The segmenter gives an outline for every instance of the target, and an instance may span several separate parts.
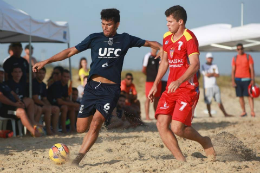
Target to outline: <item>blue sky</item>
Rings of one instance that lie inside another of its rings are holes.
[[[217,23],[227,23],[233,26],[240,26],[240,8],[242,0],[174,0],[166,0],[162,1],[154,0],[133,0],[129,1],[117,0],[101,1],[79,0],[75,1],[67,0],[4,0],[9,4],[26,12],[36,19],[43,19],[47,18],[53,21],[65,21],[69,22],[70,30],[70,45],[74,46],[83,40],[87,36],[92,33],[102,31],[101,26],[100,11],[105,8],[119,8],[121,16],[121,22],[117,33],[127,32],[132,35],[148,40],[152,40],[162,42],[162,36],[167,31],[166,20],[164,13],[166,9],[174,5],[181,5],[186,9],[188,16],[186,27],[190,29],[206,25]],[[129,50],[125,58],[123,69],[141,70],[143,57],[150,49],[148,48],[134,48]],[[62,50],[68,47],[66,44],[34,43],[34,56],[39,60],[48,58]],[[260,23],[260,0],[248,0],[244,2],[244,24],[255,23]],[[213,53],[215,58],[214,61],[218,66],[221,74],[231,74],[231,59],[237,52],[224,53]],[[90,57],[90,50],[88,50],[72,57],[72,65],[77,68],[79,59],[84,56],[91,62]],[[7,55],[7,44],[0,44],[0,60],[2,61]],[[255,63],[255,67],[260,63],[260,53],[249,53],[253,56]],[[205,56],[206,52],[201,52],[200,61],[205,64]],[[65,60],[61,65],[67,65],[69,61]],[[256,72],[260,76],[260,69],[255,68]]]

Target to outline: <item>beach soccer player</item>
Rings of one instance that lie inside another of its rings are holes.
[[[101,11],[101,23],[103,32],[91,34],[87,37],[79,44],[77,46],[66,49],[50,58],[44,61],[37,63],[33,66],[33,71],[36,72],[47,64],[54,62],[63,60],[87,49],[91,49],[91,55],[92,61],[87,85],[86,85],[79,112],[77,122],[77,131],[82,133],[89,129],[89,130],[83,140],[79,153],[72,163],[78,165],[79,163],[95,142],[98,136],[100,128],[101,128],[103,123],[112,112],[116,106],[120,93],[121,72],[124,58],[129,48],[145,46],[146,47],[151,47],[161,51],[157,54],[161,56],[162,50],[162,46],[157,42],[144,40],[126,33],[119,34],[117,31],[120,21],[120,12],[116,9],[105,9]]]
[[[205,151],[207,156],[215,160],[215,152],[212,144],[210,138],[201,136],[195,129],[191,127],[191,123],[193,116],[193,112],[199,97],[198,81],[196,74],[200,66],[199,57],[198,42],[194,34],[189,30],[184,27],[187,19],[187,15],[185,9],[180,6],[173,6],[165,11],[169,32],[164,34],[163,47],[164,52],[157,76],[153,86],[148,96],[153,101],[157,89],[157,85],[160,83],[161,79],[166,72],[169,65],[170,71],[167,86],[160,99],[156,110],[155,117],[157,120],[157,127],[162,140],[166,146],[172,153],[177,160],[186,161],[184,156],[180,149],[175,135],[195,141],[201,144]]]

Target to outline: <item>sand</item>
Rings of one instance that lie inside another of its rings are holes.
[[[19,137],[6,139],[0,138],[0,172],[94,172],[104,173],[153,172],[198,172],[202,173],[219,172],[260,172],[260,113],[260,98],[255,101],[256,118],[247,117],[243,118],[238,117],[241,111],[237,100],[234,95],[234,91],[230,89],[222,89],[222,99],[225,107],[228,112],[237,116],[233,118],[224,118],[222,114],[219,110],[216,103],[213,103],[212,108],[216,112],[211,119],[204,113],[205,105],[201,96],[196,111],[197,116],[193,121],[193,127],[198,130],[201,134],[211,137],[217,153],[216,162],[208,161],[202,148],[198,143],[186,139],[178,138],[180,147],[187,159],[186,163],[181,162],[176,160],[170,152],[164,145],[161,140],[156,127],[155,120],[148,122],[146,127],[139,127],[135,129],[108,131],[103,128],[96,143],[81,162],[79,167],[71,167],[69,162],[63,165],[55,165],[48,157],[49,148],[56,143],[65,143],[69,148],[71,153],[70,157],[74,158],[80,147],[84,134],[76,134],[64,136],[48,136],[39,138],[25,137]],[[144,119],[144,106],[142,103],[142,116]],[[145,97],[142,96],[138,98],[144,103]],[[247,109],[249,115],[250,113],[249,108],[247,103]],[[151,117],[153,117],[153,111],[151,111]]]

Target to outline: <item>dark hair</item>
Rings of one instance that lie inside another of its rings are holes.
[[[181,6],[178,5],[171,7],[165,11],[166,18],[167,17],[171,15],[172,15],[175,20],[178,21],[181,19],[183,20],[184,24],[186,24],[187,19],[187,15],[186,10]]]
[[[120,11],[114,8],[110,8],[112,9],[103,9],[100,14],[101,14],[101,19],[108,21],[111,20],[115,22],[115,23],[120,22]]]
[[[25,46],[25,49],[29,49],[29,44]],[[32,45],[31,44],[31,49],[34,49]]]
[[[67,73],[71,74],[70,73],[70,71],[66,69],[64,69],[62,73],[62,74]]]
[[[11,45],[12,49],[14,47],[21,47],[22,49],[22,44],[19,42],[15,42],[11,43]]]
[[[53,69],[53,71],[51,75],[48,80],[49,81],[53,78],[54,70],[56,70],[60,71],[61,75],[63,72],[64,68],[61,66],[55,66]]]
[[[74,87],[72,87],[72,91],[77,91],[78,93],[78,89]]]
[[[236,47],[241,46],[243,49],[243,44],[242,43],[238,43],[236,46]]]
[[[122,94],[120,94],[119,98],[122,97],[126,99],[126,96]]]
[[[126,73],[125,77],[129,76],[133,77],[132,73]]]
[[[41,70],[45,72],[46,74],[46,68],[44,67],[39,70]]]
[[[89,77],[90,76],[84,76],[83,80]]]

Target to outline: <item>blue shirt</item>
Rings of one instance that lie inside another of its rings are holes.
[[[10,100],[14,102],[16,102],[15,98],[14,97],[11,93],[12,90],[10,89],[8,85],[4,82],[3,82],[1,83],[0,84],[0,92],[2,92],[2,94]]]
[[[38,95],[39,99],[41,100],[42,98],[47,97],[47,93],[46,84],[43,82],[39,83],[37,79],[33,79],[32,84],[32,95]]]
[[[12,78],[11,80],[9,80],[6,82],[10,89],[16,93],[16,96],[17,94],[20,99],[21,99],[28,96],[28,91],[26,91],[26,87],[28,90],[27,86],[28,87],[26,83],[24,82],[20,83],[16,83]]]
[[[48,88],[47,93],[47,98],[51,104],[57,104],[57,99],[61,98],[60,99],[64,98],[64,99],[68,97],[68,85],[64,85],[64,87],[61,82],[62,81],[58,81],[54,83]]]
[[[87,49],[91,49],[91,54],[92,62],[90,66],[90,71],[89,78],[90,80],[92,75],[96,74],[112,81],[118,84],[122,83],[121,82],[121,74],[124,58],[129,48],[136,47],[140,47],[145,44],[145,40],[130,35],[126,33],[121,34],[117,34],[112,37],[107,37],[102,33],[95,33],[90,35],[86,38],[79,44],[74,47],[80,52]]]

